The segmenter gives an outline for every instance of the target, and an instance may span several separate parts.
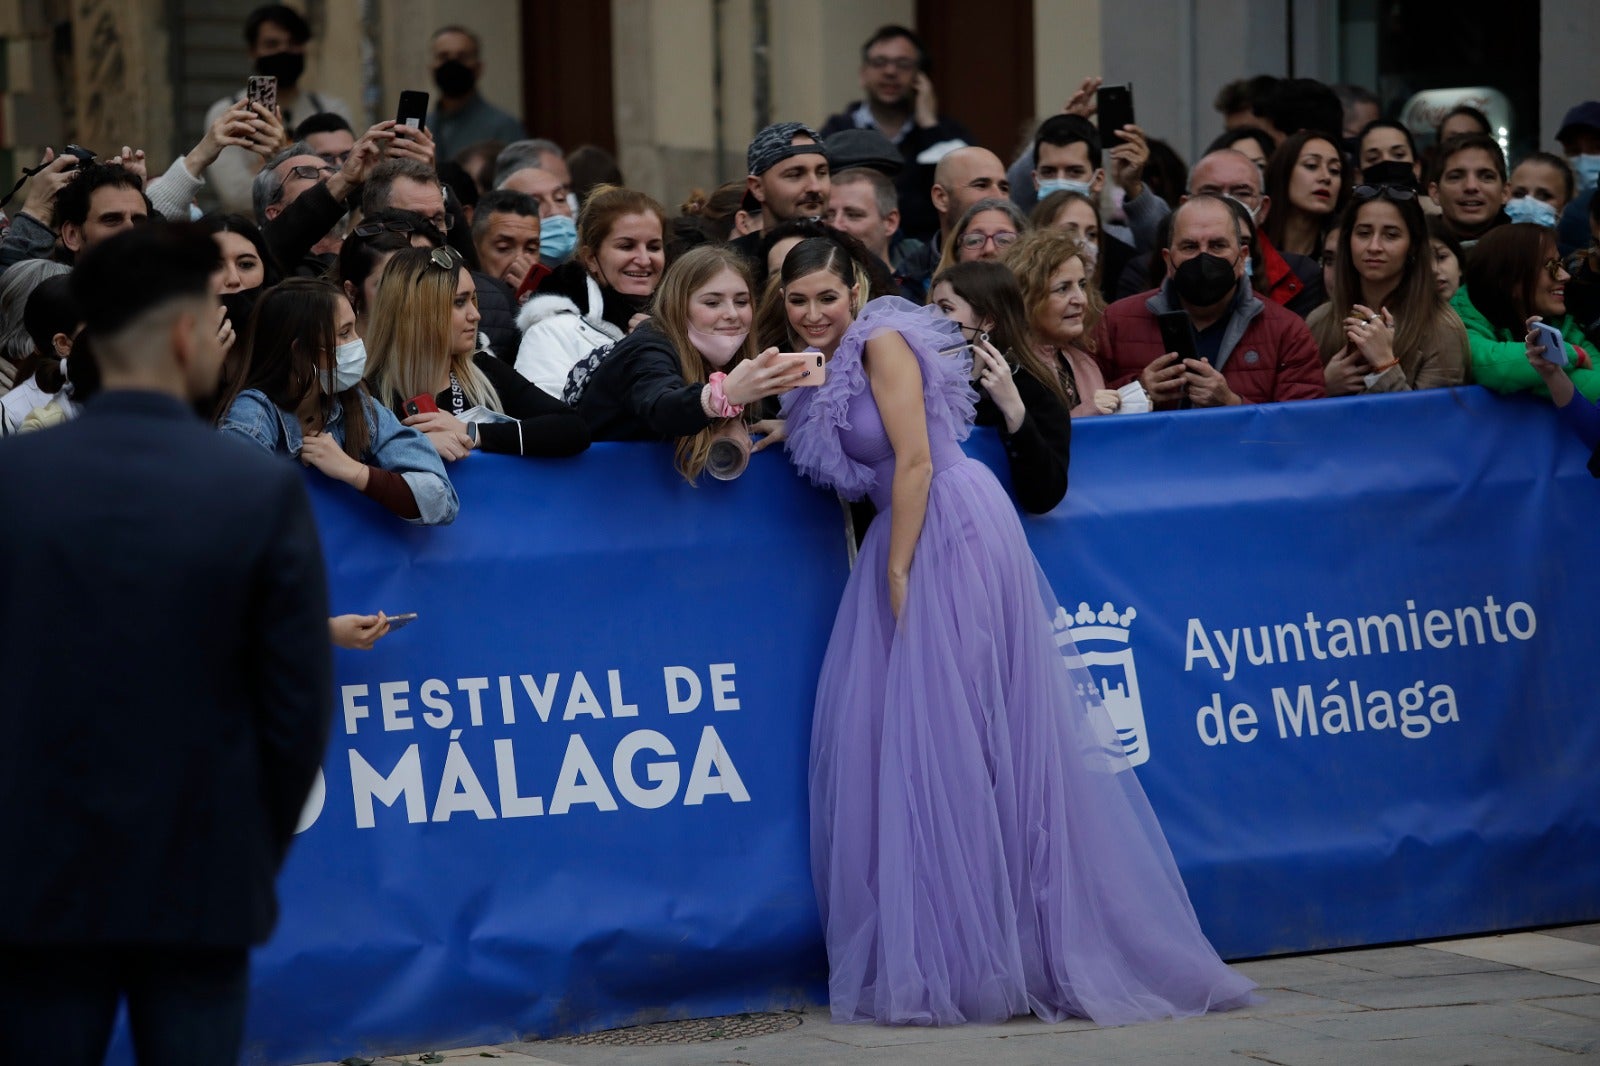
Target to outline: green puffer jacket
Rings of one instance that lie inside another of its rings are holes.
[[[1461,285],[1450,302],[1467,330],[1471,367],[1471,380],[1502,393],[1531,392],[1545,396],[1549,395],[1538,374],[1526,360],[1524,335],[1496,329],[1471,301],[1466,286]],[[1569,344],[1588,355],[1594,367],[1600,368],[1600,353],[1568,314],[1548,324],[1558,327]],[[1569,367],[1567,371],[1578,391],[1591,400],[1600,401],[1600,370]]]

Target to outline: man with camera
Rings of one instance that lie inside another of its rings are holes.
[[[26,201],[0,241],[0,272],[28,259],[60,258],[70,263],[76,255],[123,230],[146,221],[152,209],[143,189],[143,175],[119,162],[99,162],[86,150],[73,145],[58,156],[47,148],[43,168],[33,176]]]
[[[1197,194],[1184,201],[1172,215],[1171,239],[1165,252],[1167,279],[1158,291],[1121,299],[1108,307],[1097,329],[1095,355],[1111,389],[1137,379],[1156,408],[1225,406],[1323,397],[1325,390],[1321,360],[1310,332],[1298,315],[1254,294],[1248,280],[1249,256],[1240,219],[1225,200],[1213,194]],[[1171,315],[1184,335],[1177,352],[1164,336],[1159,316]]]

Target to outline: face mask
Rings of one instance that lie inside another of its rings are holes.
[[[688,332],[692,344],[711,365],[719,369],[727,366],[744,345],[748,333],[732,334],[709,333],[690,326]]]
[[[280,89],[292,89],[297,83],[304,70],[305,61],[303,54],[285,51],[261,56],[256,59],[254,64],[255,70],[258,75],[276,78]]]
[[[1600,154],[1584,154],[1569,158],[1576,174],[1579,192],[1597,188],[1600,183]]]
[[[552,215],[540,220],[540,257],[543,264],[552,268],[566,261],[572,253],[575,247],[577,236],[576,226],[572,218],[564,215]]]
[[[347,390],[360,382],[366,365],[366,355],[363,339],[358,338],[337,347],[335,351],[335,366],[330,386],[328,370],[318,370],[319,380],[324,392],[331,394]]]
[[[1362,169],[1362,178],[1365,183],[1372,186],[1387,185],[1396,186],[1418,191],[1415,172],[1411,163],[1393,160],[1386,160]]]
[[[1066,191],[1075,192],[1085,196],[1092,196],[1091,183],[1063,179],[1040,180],[1038,185],[1037,196],[1040,201],[1057,191]]]
[[[476,76],[472,70],[459,60],[452,59],[442,63],[434,70],[434,79],[442,94],[448,97],[462,97],[472,92],[475,86]]]
[[[1232,291],[1237,282],[1234,264],[1225,258],[1202,252],[1186,261],[1176,269],[1173,278],[1175,289],[1182,300],[1196,307],[1209,307],[1218,304]]]
[[[1525,196],[1509,200],[1505,205],[1505,211],[1513,223],[1532,223],[1549,228],[1554,228],[1558,220],[1553,206],[1543,201]]]

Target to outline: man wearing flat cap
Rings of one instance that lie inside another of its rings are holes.
[[[767,126],[757,134],[747,149],[748,191],[762,207],[762,231],[768,231],[779,223],[796,219],[821,217],[826,211],[831,189],[829,160],[820,138],[814,130],[800,122],[783,122]],[[732,241],[733,247],[752,259],[759,258],[762,233],[756,232]]]

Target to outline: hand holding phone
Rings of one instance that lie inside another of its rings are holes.
[[[794,382],[793,387],[811,387],[820,386],[826,379],[825,358],[821,352],[805,352],[803,353],[778,353],[773,360],[773,367],[783,370],[785,374],[797,368],[803,368],[808,372],[806,376]]]
[[[406,90],[401,92],[397,109],[396,127],[408,127],[419,130],[424,128],[429,102],[429,94],[422,91]]]
[[[1570,366],[1571,362],[1562,334],[1556,329],[1541,321],[1529,321],[1530,333],[1529,345],[1531,351],[1537,346],[1539,355],[1545,362],[1557,367],[1564,368]]]
[[[439,411],[435,398],[428,394],[420,394],[404,401],[403,409],[407,417],[425,413],[435,413]]]
[[[1109,150],[1122,141],[1120,130],[1125,126],[1135,124],[1132,99],[1131,84],[1112,86],[1102,85],[1096,92],[1098,128],[1102,149]]]
[[[259,76],[251,76],[247,79],[246,94],[247,102],[261,105],[269,112],[275,111],[277,104],[277,78],[273,76]]]

